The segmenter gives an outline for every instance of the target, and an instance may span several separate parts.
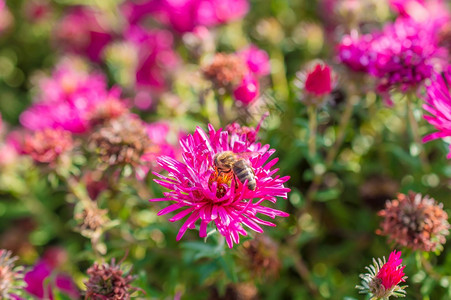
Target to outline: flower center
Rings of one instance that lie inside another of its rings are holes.
[[[224,185],[224,184],[230,187],[234,176],[232,171],[226,172],[221,172],[216,168],[215,167],[215,172],[210,175],[209,182],[209,184],[210,188],[213,183],[213,182],[217,182],[217,190],[216,195],[218,198],[222,198],[226,193],[227,191]]]

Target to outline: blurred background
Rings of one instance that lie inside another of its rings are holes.
[[[387,201],[409,191],[430,195],[448,211],[451,167],[447,160],[448,145],[440,140],[417,144],[408,118],[412,116],[422,137],[435,129],[424,120],[421,100],[407,101],[403,90],[391,90],[391,106],[377,89],[374,77],[353,71],[339,60],[338,47],[346,35],[374,33],[402,15],[395,1],[377,0],[202,0],[197,1],[153,0],[139,1],[101,0],[0,0],[0,225],[0,248],[11,250],[28,272],[45,261],[48,271],[41,278],[41,286],[59,276],[71,282],[65,290],[58,284],[48,284],[55,299],[76,299],[84,294],[88,268],[95,262],[123,261],[124,269],[136,276],[132,296],[142,299],[364,299],[355,288],[373,257],[387,257],[393,249],[402,250],[408,286],[407,299],[451,299],[450,273],[451,257],[449,246],[435,252],[420,252],[401,247],[376,233],[382,219],[378,214]],[[178,139],[210,123],[218,130],[235,121],[242,126],[256,127],[262,119],[258,141],[275,149],[281,176],[290,175],[288,199],[279,199],[273,207],[289,213],[291,217],[275,219],[277,227],[265,228],[264,234],[252,233],[231,249],[222,245],[217,233],[205,240],[199,237],[197,230],[189,230],[180,242],[175,240],[182,221],[171,223],[168,216],[157,216],[157,212],[166,206],[164,202],[148,203],[149,199],[162,197],[164,189],[153,181],[152,171],[164,173],[155,161],[162,154],[181,159]],[[232,82],[240,67],[234,65],[225,76],[227,83],[220,83],[215,63],[221,66],[217,53],[244,57],[252,44],[256,67],[253,77],[243,83]],[[321,97],[309,98],[303,78],[318,61],[332,69],[331,90]],[[113,154],[112,134],[137,151],[137,160],[118,162],[122,154]],[[103,121],[125,111],[134,116],[115,125]],[[51,297],[28,288],[23,299],[46,299]],[[48,127],[63,128],[63,133],[40,135],[36,132]],[[143,159],[141,148],[143,134],[152,151]],[[316,140],[311,144],[312,110],[316,121]],[[69,108],[61,104],[62,97],[72,104]],[[142,129],[132,127],[137,118]]]

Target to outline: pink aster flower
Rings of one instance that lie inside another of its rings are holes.
[[[159,212],[158,216],[180,210],[170,221],[174,222],[188,216],[176,237],[179,241],[187,230],[196,228],[196,224],[200,219],[199,232],[199,237],[207,237],[207,226],[212,222],[220,234],[224,236],[229,247],[233,247],[233,243],[239,243],[239,235],[248,235],[243,225],[259,233],[264,232],[260,225],[275,226],[275,224],[257,217],[258,213],[273,218],[277,216],[288,217],[287,213],[263,205],[265,201],[276,203],[278,197],[287,198],[287,194],[290,190],[283,185],[290,177],[275,175],[278,169],[272,169],[278,159],[273,159],[268,162],[269,157],[275,152],[268,146],[249,142],[245,134],[239,135],[220,130],[216,131],[210,124],[208,134],[200,128],[180,141],[182,149],[183,162],[164,156],[159,157],[158,162],[169,174],[166,176],[154,173],[159,178],[154,181],[168,189],[164,194],[165,198],[153,199],[149,201],[168,201],[174,203]],[[249,152],[253,154],[244,160],[254,173],[255,185],[253,189],[249,189],[249,179],[241,182],[233,172],[220,171],[215,163],[215,155],[228,151],[238,157]]]
[[[89,73],[78,66],[72,61],[64,61],[58,65],[50,77],[41,79],[38,86],[40,93],[37,97],[37,102],[21,114],[20,119],[23,126],[31,130],[41,130],[47,128],[60,128],[75,133],[85,133],[91,126],[90,121],[99,105],[113,98],[118,100],[121,90],[114,88],[108,91],[105,76],[98,73]]]
[[[181,33],[191,31],[197,26],[201,25],[208,26],[214,26],[229,22],[243,17],[249,9],[249,4],[247,0],[183,0],[179,1],[169,0],[148,0],[140,3],[134,3],[130,1],[125,4],[123,10],[124,14],[131,24],[135,24],[150,15],[156,17],[163,23],[170,25],[176,31]]]
[[[362,280],[362,284],[355,287],[360,290],[359,293],[369,294],[377,299],[387,299],[392,296],[397,297],[405,297],[406,293],[404,289],[408,286],[399,286],[399,283],[404,282],[407,277],[404,273],[405,266],[402,266],[401,252],[396,252],[396,250],[391,253],[387,262],[385,260],[385,256],[382,261],[379,257],[379,260],[373,259],[373,265],[366,267],[369,273],[361,274],[360,276]]]
[[[253,45],[251,45],[246,48],[238,52],[238,55],[245,61],[247,65],[249,70],[254,74],[258,76],[264,76],[270,74],[270,65],[269,56],[266,51],[260,49]]]
[[[95,10],[89,7],[76,7],[72,9],[65,15],[56,28],[55,36],[59,46],[68,51],[73,53],[85,55],[94,62],[99,62],[101,58],[102,52],[105,47],[112,39],[112,30],[109,26],[105,15],[101,11]]]
[[[73,299],[79,299],[79,292],[71,278],[66,275],[55,273],[52,267],[44,261],[40,261],[30,271],[25,274],[24,279],[27,284],[25,291],[39,299],[47,299],[54,300],[53,291],[58,290]]]
[[[449,84],[451,83],[451,66],[446,73],[445,71],[442,77],[440,74],[435,74],[434,79],[427,85],[425,103],[422,107],[431,115],[424,115],[424,118],[437,129],[437,132],[429,134],[423,138],[423,142],[427,142],[431,140],[441,138],[443,139],[451,136],[451,96],[449,88]],[[451,144],[449,147],[450,151],[447,158],[451,158]]]

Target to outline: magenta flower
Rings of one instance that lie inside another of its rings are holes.
[[[390,0],[389,2],[392,9],[398,13],[402,17],[406,18],[410,18],[420,23],[423,22],[434,22],[436,26],[442,26],[446,23],[450,21],[451,16],[446,1],[440,0]]]
[[[90,120],[99,105],[113,98],[118,99],[120,95],[120,90],[116,88],[109,90],[107,88],[106,79],[102,74],[96,73],[89,73],[78,66],[72,61],[64,61],[56,67],[51,77],[42,79],[39,83],[39,89],[40,93],[37,97],[37,102],[21,114],[20,119],[23,126],[31,130],[42,130],[46,128],[60,128],[75,133],[84,133],[91,127]]]
[[[215,129],[210,124],[208,134],[198,127],[193,135],[189,135],[180,141],[182,149],[183,163],[165,155],[158,158],[158,164],[170,173],[166,176],[154,173],[159,178],[154,181],[170,191],[164,193],[165,198],[153,199],[149,201],[168,201],[174,203],[160,211],[157,215],[161,215],[180,210],[170,221],[174,222],[188,216],[176,237],[179,241],[187,230],[196,228],[196,222],[200,219],[199,232],[199,237],[206,237],[208,224],[213,222],[220,234],[224,236],[230,249],[234,243],[239,243],[239,235],[248,235],[243,225],[260,234],[264,230],[258,225],[276,226],[275,224],[259,218],[257,213],[273,218],[277,216],[288,217],[288,213],[272,208],[263,206],[264,201],[276,203],[278,197],[287,198],[287,194],[290,190],[283,185],[290,177],[280,177],[275,174],[279,169],[270,169],[277,163],[277,158],[267,161],[274,152],[269,146],[249,142],[244,134],[238,135]],[[243,184],[233,172],[221,172],[215,164],[215,155],[229,150],[239,157],[240,153],[250,152],[255,155],[245,159],[255,174],[255,186],[253,190],[248,187],[248,179]]]
[[[382,35],[373,40],[371,44],[371,50],[374,56],[374,60],[371,65],[370,73],[375,77],[380,78],[379,91],[387,91],[392,87],[397,86],[403,91],[416,87],[426,79],[431,77],[434,68],[443,66],[446,51],[438,46],[438,40],[437,36],[438,32],[434,32],[434,27],[428,25],[423,23],[418,23],[410,19],[400,19],[385,28]]]
[[[295,86],[298,87],[299,91],[302,92],[299,96],[301,101],[308,105],[316,106],[320,106],[327,98],[326,96],[331,93],[336,83],[336,77],[331,68],[326,64],[320,61],[316,63],[312,63],[303,71],[297,72],[297,80],[295,80]]]
[[[383,95],[387,96],[389,91],[393,88],[398,88],[404,92],[410,89],[414,89],[426,79],[430,79],[434,71],[442,69],[445,64],[447,56],[447,50],[439,46],[439,29],[434,21],[426,22],[420,22],[407,18],[399,18],[393,23],[388,25],[381,31],[359,37],[353,35],[344,37],[338,48],[340,60],[353,70],[366,72],[378,79],[377,90]]]
[[[363,284],[355,287],[360,290],[360,293],[368,293],[376,299],[387,299],[392,296],[397,297],[405,297],[406,293],[404,289],[408,286],[399,286],[399,283],[404,282],[407,277],[405,276],[404,271],[405,266],[402,266],[401,252],[396,252],[396,250],[391,253],[387,262],[385,262],[385,256],[383,260],[379,259],[373,259],[373,265],[365,268],[370,272],[360,275]]]
[[[95,62],[99,62],[101,58],[102,52],[105,47],[112,39],[112,30],[106,26],[107,23],[106,16],[99,11],[88,7],[76,7],[71,10],[65,15],[56,28],[55,36],[60,47],[70,52],[87,56],[90,59]]]
[[[48,264],[43,261],[36,264],[31,271],[26,273],[24,279],[27,284],[25,291],[30,294],[40,299],[48,299],[53,300],[53,290],[56,289],[62,292],[68,296],[72,299],[79,299],[79,292],[71,278],[65,275],[61,274],[54,274],[53,270]],[[50,277],[50,281],[48,280]]]
[[[360,36],[354,31],[349,35],[345,35],[338,46],[338,59],[349,68],[353,71],[358,72],[368,72],[371,58],[369,52],[373,36],[369,34]]]
[[[237,101],[241,102],[246,105],[250,104],[250,103],[256,99],[259,94],[259,83],[252,74],[248,74],[244,76],[244,77],[238,86],[237,86],[233,92],[234,97]]]
[[[390,255],[388,260],[382,267],[377,274],[376,277],[380,279],[382,283],[386,290],[390,290],[400,282],[405,282],[404,275],[405,275],[403,271],[406,266],[401,266],[402,261],[401,256],[401,251],[397,252],[395,249]]]
[[[158,18],[163,23],[170,25],[176,31],[181,33],[192,31],[195,27],[200,25],[209,26],[214,26],[229,22],[243,17],[249,9],[249,5],[247,0],[183,0],[179,1],[163,0],[148,0],[140,3],[127,2],[124,6],[123,12],[131,24],[135,24],[150,15]]]
[[[422,107],[431,115],[424,115],[424,118],[437,129],[437,132],[429,134],[423,138],[423,142],[427,142],[434,139],[451,137],[451,96],[449,88],[449,84],[451,83],[451,67],[448,67],[448,71],[443,73],[443,77],[439,74],[435,74],[434,78],[426,87],[426,94],[425,103]],[[451,144],[449,147],[450,151],[447,157],[451,159]]]
[[[317,64],[313,70],[308,71],[304,87],[306,92],[319,97],[329,94],[332,90],[332,81],[331,68],[327,65]]]
[[[134,45],[138,51],[138,65],[136,71],[136,86],[139,88],[152,88],[163,89],[166,85],[166,80],[165,76],[168,74],[168,70],[172,70],[177,66],[179,59],[173,48],[173,36],[169,31],[163,30],[149,30],[139,26],[131,26],[125,34],[125,38]]]
[[[246,48],[238,52],[238,55],[242,57],[242,58],[246,63],[250,71],[257,76],[264,76],[270,74],[270,65],[269,56],[266,51],[260,49],[253,45],[251,45]]]

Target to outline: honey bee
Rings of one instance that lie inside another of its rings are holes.
[[[238,178],[240,182],[244,184],[247,179],[247,187],[251,190],[256,190],[256,183],[255,174],[253,169],[245,159],[241,158],[236,154],[231,151],[226,151],[215,154],[214,161],[215,166],[219,173],[227,173],[232,172]]]

